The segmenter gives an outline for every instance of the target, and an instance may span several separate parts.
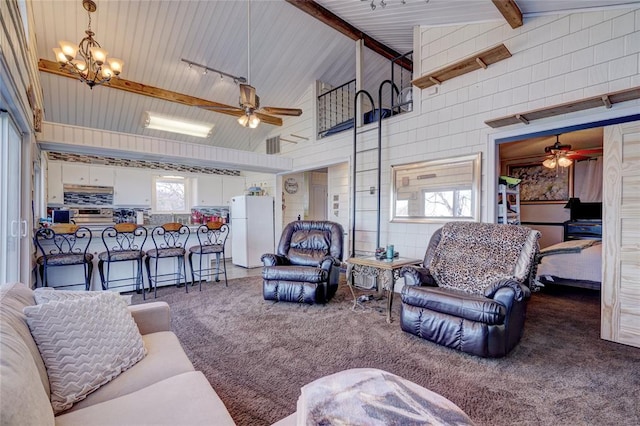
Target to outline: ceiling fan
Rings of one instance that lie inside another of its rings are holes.
[[[544,148],[545,153],[548,154],[542,164],[548,168],[567,167],[571,165],[573,161],[577,161],[589,159],[591,155],[600,154],[603,152],[602,147],[589,149],[571,150],[572,146],[568,144],[561,144],[559,140],[559,135],[556,135],[556,142],[552,145]]]
[[[240,94],[239,99],[239,108],[234,107],[216,106],[202,106],[202,108],[210,110],[217,110],[224,109],[233,112],[238,112],[238,123],[244,127],[256,128],[261,120],[268,119],[271,115],[288,116],[301,116],[302,110],[297,108],[265,107],[260,108],[260,100],[256,93],[256,89],[248,83],[239,83]],[[250,19],[251,15],[250,6],[251,1],[247,2],[248,27],[247,36],[248,44],[247,48],[248,54],[248,68],[247,81],[250,81],[251,61],[251,33],[250,35],[251,23]]]

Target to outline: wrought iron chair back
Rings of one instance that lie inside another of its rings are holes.
[[[201,247],[212,246],[221,246],[222,250],[224,250],[224,246],[229,233],[229,226],[220,222],[209,222],[197,228],[196,234]]]
[[[176,285],[180,285],[180,280],[184,278],[186,292],[188,293],[188,288],[186,274],[186,263],[184,257],[186,253],[186,244],[190,235],[190,230],[186,225],[179,223],[172,222],[161,225],[154,228],[151,233],[151,237],[155,248],[148,251],[145,261],[149,283],[154,287],[154,297],[157,297],[157,283],[169,280],[172,276],[175,281]],[[162,274],[158,275],[158,261],[162,258],[177,258],[178,262],[178,270],[174,273]],[[155,259],[154,266],[154,274],[151,273],[151,259]],[[163,279],[160,277],[170,277]]]
[[[122,223],[105,228],[102,233],[102,240],[108,253],[108,257],[111,258],[111,253],[115,254],[122,251],[133,251],[137,250],[142,252],[142,250],[148,236],[147,229],[143,226],[130,223]],[[112,240],[108,244],[107,239]]]
[[[87,252],[92,239],[92,233],[89,228],[76,225],[57,225],[47,228],[41,228],[37,230],[34,236],[34,242],[37,248],[42,253],[37,259],[39,268],[42,286],[48,286],[47,268],[57,266],[84,265],[85,285],[86,290],[90,290],[90,281],[93,268],[93,255]]]
[[[190,264],[192,276],[192,283],[195,283],[196,275],[199,280],[200,291],[201,290],[203,277],[208,276],[213,272],[215,275],[215,282],[219,281],[219,276],[220,272],[224,272],[225,286],[228,286],[227,279],[225,253],[225,245],[229,232],[229,226],[220,222],[209,222],[198,227],[196,234],[199,244],[198,246],[194,246],[189,249],[188,259]],[[209,259],[205,256],[216,254],[216,267],[203,267],[203,259]],[[199,261],[197,270],[193,268],[193,255],[197,255]],[[221,255],[222,257],[222,269],[221,266]]]
[[[178,223],[166,223],[153,229],[151,234],[154,245],[157,250],[175,248],[184,248],[191,232],[186,225]]]
[[[129,223],[121,223],[104,229],[101,236],[106,251],[99,254],[98,266],[103,290],[109,289],[111,282],[135,280],[136,289],[139,293],[141,287],[143,292],[143,297],[146,298],[142,273],[142,260],[145,254],[143,248],[148,236],[147,229],[140,225]],[[123,261],[136,261],[137,265],[137,273],[135,277],[122,278],[110,280],[110,267],[112,262],[121,262]],[[107,272],[105,277],[104,268],[105,261],[107,264]]]

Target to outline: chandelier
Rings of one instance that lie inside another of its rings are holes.
[[[97,8],[96,3],[92,0],[83,0],[82,4],[88,15],[88,29],[84,32],[88,35],[83,38],[77,46],[74,43],[66,41],[59,41],[59,48],[53,48],[54,53],[58,62],[62,68],[76,75],[82,82],[87,84],[91,89],[97,85],[101,85],[110,81],[113,76],[117,76],[121,73],[124,63],[122,60],[114,58],[107,59],[108,52],[92,37],[96,34],[91,29],[91,13],[95,12]],[[76,59],[77,54],[81,57]],[[108,65],[104,64],[108,61]]]

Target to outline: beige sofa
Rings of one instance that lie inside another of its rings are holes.
[[[147,354],[141,361],[64,412],[54,417],[49,399],[50,389],[45,367],[22,312],[24,307],[35,304],[32,290],[23,284],[3,284],[0,288],[0,425],[140,425],[144,424],[153,425],[234,425],[233,421],[226,408],[203,374],[196,371],[184,352],[175,334],[170,331],[170,319],[169,306],[162,301],[129,307],[132,315],[140,331]]]

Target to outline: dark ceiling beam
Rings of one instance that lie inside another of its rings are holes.
[[[364,40],[364,45],[368,48],[380,55],[390,60],[401,57],[403,53],[398,52],[390,47],[378,41],[373,38],[342,19],[327,9],[312,0],[286,0],[287,2],[324,23],[339,32],[354,40]],[[413,62],[406,58],[402,58],[396,63],[411,72],[413,68]]]
[[[514,29],[519,27],[523,25],[523,20],[522,13],[517,5],[514,0],[492,0],[493,3],[503,16],[509,25]]]
[[[185,94],[151,86],[121,78],[114,78],[102,87],[116,89],[184,105],[197,107],[222,114],[238,117],[244,114],[243,110],[239,108],[199,98]],[[40,59],[38,65],[40,71],[78,80],[78,77],[60,66],[57,62],[44,59]],[[257,112],[256,113],[263,123],[281,126],[283,123],[281,118]]]

